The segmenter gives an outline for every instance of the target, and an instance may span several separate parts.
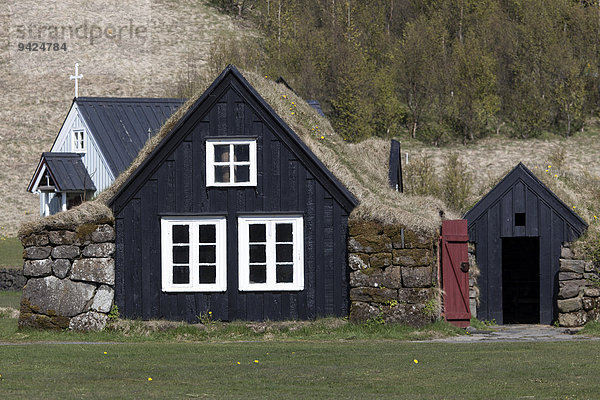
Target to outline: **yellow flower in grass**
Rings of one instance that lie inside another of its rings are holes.
[[[255,363],[259,363],[259,360],[255,359],[254,362]]]
[[[559,176],[556,174],[553,176],[556,178]]]
[[[148,377],[148,381],[152,381],[153,379],[150,377]]]
[[[415,359],[412,361],[416,364],[418,364],[419,361],[416,359]]]
[[[552,168],[551,164],[550,166],[549,164],[547,168],[549,169]]]

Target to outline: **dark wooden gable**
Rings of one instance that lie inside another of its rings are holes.
[[[477,245],[476,249],[477,263],[482,275],[477,279],[480,290],[480,305],[478,309],[478,317],[482,319],[495,320],[502,323],[502,243],[504,238],[539,238],[540,290],[540,323],[551,323],[556,316],[556,300],[560,251],[562,243],[575,240],[583,233],[587,225],[572,209],[566,205],[528,169],[520,162],[512,171],[474,206],[464,217],[468,222],[469,240]]]
[[[179,121],[168,135],[136,170],[110,202],[115,215],[117,236],[115,301],[123,315],[133,318],[161,318],[193,321],[200,313],[210,310],[215,318],[222,320],[304,319],[330,315],[348,315],[348,300],[346,248],[347,217],[358,202],[264,101],[233,66],[229,66]],[[242,292],[238,290],[237,217],[249,214],[273,215],[290,213],[304,215],[304,291]],[[174,293],[161,291],[160,220],[162,216],[225,216],[227,223],[227,292]],[[257,187],[205,187],[205,139],[218,137],[257,138]]]
[[[218,119],[220,123],[218,127],[213,124],[206,136],[211,137],[244,136],[256,136],[251,126],[256,122],[263,123],[299,160],[327,189],[336,200],[349,212],[359,203],[356,199],[335,177],[304,143],[264,100],[233,65],[229,65],[180,120],[166,137],[126,181],[116,195],[111,199],[110,204],[115,210],[139,188],[165,159],[185,140],[189,140],[188,135],[200,125],[209,123],[212,118]],[[246,104],[245,115],[240,114],[242,110],[241,103]],[[225,94],[233,96],[230,100],[224,98]],[[255,115],[261,121],[252,121]]]

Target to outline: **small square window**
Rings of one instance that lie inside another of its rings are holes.
[[[72,133],[72,146],[73,152],[85,152],[85,135],[83,130],[74,130]]]
[[[515,215],[514,222],[515,226],[526,226],[526,214],[524,213],[515,213]]]
[[[256,140],[240,139],[209,139],[206,143],[206,174],[207,186],[256,186],[257,177],[256,164]]]

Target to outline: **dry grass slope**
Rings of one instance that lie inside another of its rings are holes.
[[[80,83],[80,96],[110,96],[153,97],[174,95],[175,82],[186,76],[191,66],[201,66],[206,62],[211,44],[220,38],[236,35],[246,35],[249,31],[207,5],[206,0],[157,0],[108,2],[101,0],[78,1],[72,0],[58,0],[49,7],[47,3],[30,0],[10,0],[0,7],[0,86],[3,95],[0,100],[0,183],[3,189],[0,199],[0,236],[14,236],[22,222],[39,214],[39,201],[37,196],[26,192],[27,185],[42,152],[50,149],[71,103],[73,94],[73,82],[69,80],[76,62],[80,63],[80,72],[85,76]],[[89,34],[86,39],[67,37],[68,52],[18,52],[17,47],[20,42],[37,41],[37,28],[43,26],[74,27],[84,23],[104,28],[125,27],[122,40],[102,38],[91,44]],[[131,39],[128,35],[130,24],[144,31],[144,40]],[[19,26],[34,30],[23,40],[17,31]]]

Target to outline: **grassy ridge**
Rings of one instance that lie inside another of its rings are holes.
[[[335,398],[478,399],[553,398],[570,399],[594,398],[600,391],[600,382],[596,378],[600,358],[594,342],[559,343],[430,344],[382,341],[314,342],[181,343],[105,344],[41,344],[3,347],[0,368],[0,396],[4,398],[74,398],[91,397],[114,398],[320,398]]]

